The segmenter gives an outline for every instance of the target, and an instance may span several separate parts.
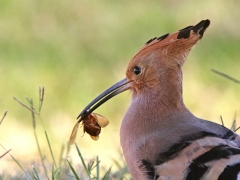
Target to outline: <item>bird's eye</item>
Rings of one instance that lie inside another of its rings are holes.
[[[134,66],[133,72],[134,70],[135,75],[139,75],[141,72],[141,68],[137,66]]]

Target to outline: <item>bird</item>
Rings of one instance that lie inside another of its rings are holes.
[[[201,21],[195,25],[188,26],[174,33],[153,38],[146,42],[136,55],[129,62],[126,72],[126,77],[115,84],[102,93],[84,108],[77,118],[79,123],[85,119],[96,109],[110,99],[126,90],[130,90],[132,95],[132,99],[128,109],[122,121],[120,129],[120,141],[128,169],[133,179],[138,180],[235,180],[240,179],[240,136],[236,133],[222,125],[196,117],[184,104],[182,93],[182,67],[190,51],[202,38],[205,31],[210,25],[210,20],[206,19]]]

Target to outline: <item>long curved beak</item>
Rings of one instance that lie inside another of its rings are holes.
[[[78,122],[80,122],[90,114],[101,105],[110,99],[118,94],[127,90],[131,88],[131,82],[133,81],[130,81],[126,78],[124,78],[106,90],[97,97],[88,105],[84,108],[82,112],[78,115],[77,119],[79,119]]]

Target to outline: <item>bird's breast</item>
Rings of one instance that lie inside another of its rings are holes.
[[[123,151],[129,170],[134,178],[135,179],[143,180],[148,179],[146,176],[149,170],[145,168],[144,160],[147,160],[147,162],[154,163],[158,156],[160,152],[164,152],[168,148],[170,147],[169,138],[176,142],[180,140],[180,137],[176,134],[178,134],[178,130],[177,126],[172,126],[171,123],[166,123],[166,116],[159,111],[152,112],[153,109],[148,107],[142,107],[146,110],[139,110],[138,107],[140,106],[130,106],[124,117],[121,125],[120,134],[121,145],[123,149]],[[175,122],[176,125],[179,122]],[[170,121],[176,121],[174,120],[169,120]]]

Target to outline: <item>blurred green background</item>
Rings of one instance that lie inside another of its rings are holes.
[[[125,70],[130,59],[146,41],[153,37],[162,35],[169,32],[174,32],[189,25],[193,25],[204,19],[210,19],[211,23],[202,40],[191,52],[183,68],[184,99],[187,106],[197,116],[220,123],[221,114],[226,126],[230,127],[235,114],[239,120],[240,106],[240,85],[234,83],[211,72],[209,69],[213,68],[239,79],[240,79],[240,9],[238,1],[223,1],[219,0],[203,1],[170,0],[166,1],[135,1],[123,0],[119,1],[65,0],[0,0],[0,80],[1,84],[0,95],[0,115],[9,110],[7,115],[0,127],[0,143],[8,149],[12,148],[11,153],[27,167],[31,167],[31,162],[39,160],[36,144],[34,139],[30,112],[12,99],[16,97],[22,102],[27,103],[25,96],[33,98],[35,105],[38,105],[38,86],[45,86],[45,97],[41,115],[45,125],[56,156],[60,153],[62,144],[66,145],[78,114],[93,98],[116,82],[125,77]],[[122,118],[130,102],[131,94],[128,91],[109,101],[96,111],[111,120],[109,126],[102,130],[99,141],[95,142],[86,134],[82,137],[82,128],[78,132],[77,142],[86,158],[90,158],[98,155],[102,163],[108,166],[113,165],[112,158],[120,158],[119,130]],[[43,129],[39,120],[37,120],[37,132],[40,138],[40,144],[47,158],[51,161]],[[0,160],[0,167],[4,167],[11,173],[18,168],[8,155]],[[76,155],[76,150],[71,150],[70,155],[73,159]],[[0,154],[5,153],[4,149],[0,148]],[[1,173],[4,168],[0,168]]]

